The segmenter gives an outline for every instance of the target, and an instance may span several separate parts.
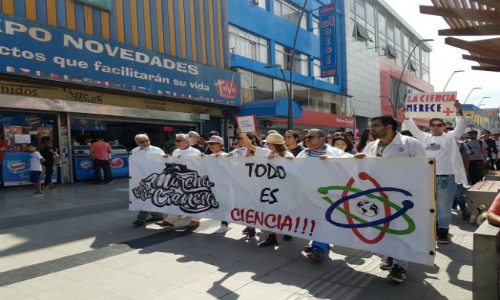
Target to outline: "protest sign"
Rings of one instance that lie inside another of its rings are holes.
[[[242,133],[253,133],[257,132],[257,127],[256,116],[254,115],[250,115],[246,116],[240,116],[236,117],[236,121]]]
[[[406,112],[406,116],[412,118],[454,118],[456,111],[454,105],[457,100],[457,92],[437,92],[435,93],[411,94],[407,95],[405,104]]]
[[[365,250],[414,262],[432,265],[435,253],[435,234],[434,167],[432,158],[397,158],[335,159],[321,160],[317,158],[285,159],[270,159],[255,157],[246,158],[236,157],[224,158],[206,157],[164,158],[159,155],[135,154],[130,157],[130,210],[153,211],[221,220],[259,228],[269,231]]]

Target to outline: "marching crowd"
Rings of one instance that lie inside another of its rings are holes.
[[[304,129],[300,131],[287,130],[283,136],[272,129],[262,141],[257,134],[239,132],[239,136],[232,141],[232,151],[224,152],[224,139],[216,132],[210,132],[206,146],[200,143],[200,135],[193,131],[183,134],[176,134],[176,148],[171,155],[175,157],[212,155],[218,157],[238,156],[243,157],[254,156],[290,159],[308,157],[316,157],[322,160],[333,158],[353,158],[362,159],[366,157],[434,157],[436,161],[437,227],[437,243],[442,244],[450,243],[448,232],[454,204],[460,206],[464,218],[468,217],[464,195],[464,188],[482,179],[487,168],[499,168],[498,149],[500,145],[500,134],[494,134],[492,140],[489,132],[483,132],[483,138],[478,140],[476,131],[469,131],[466,135],[466,122],[462,114],[460,103],[456,102],[457,114],[455,120],[455,128],[449,126],[444,119],[434,118],[429,120],[429,131],[421,131],[411,118],[405,118],[404,124],[409,130],[398,132],[398,121],[391,116],[380,116],[371,119],[370,128],[361,133],[359,138],[350,132],[338,132],[327,135],[320,129]],[[405,280],[409,262],[393,257],[385,257],[379,267],[390,272],[387,277],[391,281],[401,282]],[[169,214],[166,218],[160,213],[140,212],[132,225],[139,227],[149,222],[154,222],[163,227],[173,227],[179,216]],[[317,241],[311,241],[305,248],[308,258],[319,261],[329,254],[330,245]],[[150,145],[148,134],[138,134],[135,138],[138,147],[133,149],[132,153],[143,152],[154,153],[168,157],[161,148]],[[267,232],[267,237],[257,246],[264,247],[276,245],[278,241],[276,234]],[[242,232],[250,239],[255,238],[255,228],[247,227]],[[220,234],[229,230],[228,222],[221,222],[221,226],[215,233]],[[200,218],[192,218],[187,227],[192,228],[199,226]],[[283,239],[288,242],[293,237],[284,235]]]

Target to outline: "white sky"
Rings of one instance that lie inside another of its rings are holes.
[[[444,42],[445,36],[438,36],[438,29],[449,29],[449,27],[442,17],[420,14],[419,5],[432,5],[431,0],[384,0],[418,32],[423,39],[435,39],[429,44],[432,46],[430,71],[431,81],[436,91],[442,91],[451,74],[456,70],[465,70],[465,72],[455,74],[447,87],[447,91],[458,91],[458,99],[463,102],[473,87],[482,87],[482,90],[475,90],[468,99],[467,103],[478,105],[482,98],[488,96],[492,98],[484,99],[482,108],[495,108],[500,107],[500,72],[492,72],[471,70],[471,66],[479,64],[462,59],[462,54],[469,54],[468,52],[445,44]],[[456,38],[467,40],[476,40],[476,37],[458,36]],[[480,38],[489,39],[499,36],[485,36]]]

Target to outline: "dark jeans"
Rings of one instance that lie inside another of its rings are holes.
[[[52,183],[52,177],[54,172],[53,167],[54,166],[53,163],[51,164],[44,164],[46,170],[44,184],[47,185]]]
[[[99,160],[95,159],[93,162],[94,166],[95,178],[95,182],[97,183],[102,182],[101,169],[102,167],[104,174],[104,180],[105,182],[109,182],[112,180],[111,169],[110,161],[108,160]]]
[[[484,176],[484,172],[483,161],[481,160],[471,160],[469,164],[469,173],[471,184],[472,185],[482,180]]]

